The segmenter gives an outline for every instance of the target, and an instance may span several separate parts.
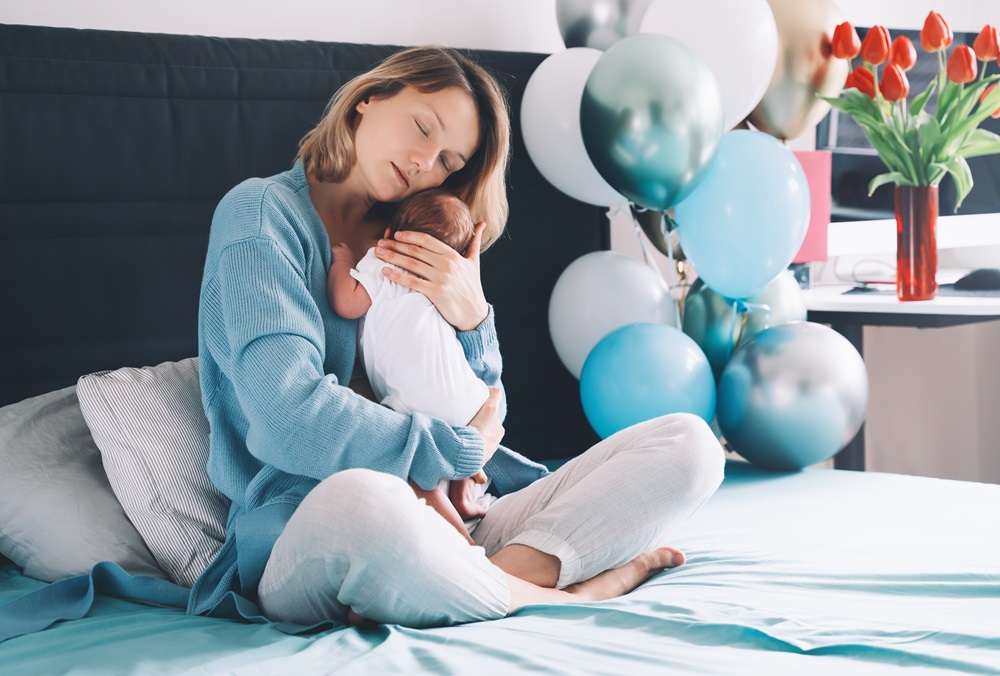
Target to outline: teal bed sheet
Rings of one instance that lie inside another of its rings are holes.
[[[686,565],[657,575],[628,596],[604,603],[527,607],[502,620],[429,630],[415,630],[392,625],[369,630],[343,629],[307,636],[289,636],[265,625],[244,625],[100,596],[91,615],[0,644],[0,674],[218,674],[520,673],[683,674],[1000,674],[1000,485],[813,468],[793,475],[767,472],[730,460],[722,488],[668,541],[688,554]],[[0,604],[41,585],[8,566],[0,570]]]

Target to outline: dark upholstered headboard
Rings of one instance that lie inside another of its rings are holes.
[[[149,365],[195,355],[198,294],[212,212],[222,194],[248,176],[270,176],[291,166],[299,138],[318,120],[330,96],[344,82],[400,48],[395,46],[199,37],[7,25],[0,25],[0,405],[72,384],[80,375],[100,369]],[[526,82],[545,54],[464,50],[498,77],[508,91],[514,132],[509,185],[510,217],[505,235],[482,259],[487,298],[494,304],[505,366],[503,380],[508,392],[507,445],[537,459],[577,454],[597,440],[581,412],[577,382],[558,361],[547,330],[547,301],[558,275],[572,260],[589,251],[609,248],[609,230],[601,210],[565,197],[540,176],[527,155],[519,127],[520,102]]]

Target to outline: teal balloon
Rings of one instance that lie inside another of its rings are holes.
[[[741,317],[734,306],[735,302],[724,298],[709,287],[699,278],[692,284],[685,297],[682,327],[684,332],[695,341],[705,354],[710,364],[715,378],[719,378],[740,338]]]
[[[696,190],[675,207],[675,218],[684,252],[706,284],[725,297],[745,299],[760,293],[780,272],[788,267],[803,242],[810,217],[810,199],[806,177],[795,155],[774,137],[756,131],[736,130],[725,135],[712,162]]]
[[[863,359],[847,339],[826,326],[809,322],[793,322],[765,329],[735,351],[718,384],[717,421],[729,446],[753,464],[771,470],[797,470],[830,458],[851,441],[864,421],[868,397],[868,379]]]
[[[710,422],[714,414],[716,395],[715,382],[708,360],[694,341],[682,332],[665,324],[647,323],[634,323],[622,327],[608,334],[592,349],[583,366],[580,383],[581,402],[588,421],[599,436],[605,438],[632,425],[667,414],[681,412],[693,413]]]
[[[671,37],[655,34],[640,34],[617,41],[598,60],[588,78],[581,103],[580,117],[584,146],[595,168],[608,183],[631,201],[651,209],[664,210],[681,200],[694,188],[715,152],[723,132],[723,110],[717,82],[710,68],[688,47]]]

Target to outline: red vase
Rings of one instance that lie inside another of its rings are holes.
[[[936,225],[939,204],[937,186],[896,186],[894,196],[895,215],[897,230],[897,263],[896,280],[897,296],[900,301],[928,300],[935,297],[937,288],[936,278],[937,266]]]

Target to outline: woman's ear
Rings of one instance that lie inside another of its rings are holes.
[[[356,106],[356,110],[360,113],[364,113],[370,102],[369,98],[365,98],[364,100],[359,102]]]

